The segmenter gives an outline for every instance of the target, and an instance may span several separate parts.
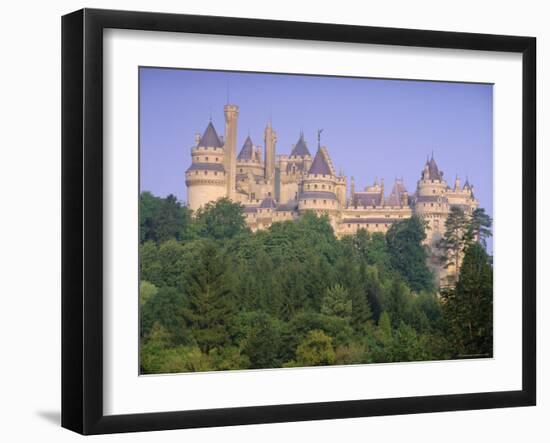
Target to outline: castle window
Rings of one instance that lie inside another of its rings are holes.
[[[271,192],[268,192],[268,197],[271,197]]]
[[[209,158],[207,157],[205,157],[205,161],[208,162]]]
[[[215,160],[217,163],[219,159],[218,158],[217,156],[215,159]]]
[[[195,175],[198,175],[198,171],[195,171]]]
[[[348,224],[348,228],[352,227],[351,226],[351,224]]]
[[[376,224],[374,225],[377,227],[380,225]]]
[[[323,183],[322,188],[323,189],[325,189],[325,185]]]
[[[240,173],[243,173],[243,169],[241,167],[240,169]]]
[[[310,185],[308,183],[307,188],[308,189],[310,189]]]
[[[316,204],[316,200],[314,198],[313,203],[314,204]]]
[[[214,175],[217,176],[217,171],[216,172],[215,170]]]
[[[323,203],[326,204],[326,200],[323,200]]]
[[[204,174],[207,175],[207,171],[205,169]]]
[[[431,203],[430,206],[433,207],[433,203]]]
[[[317,185],[316,183],[314,186],[314,187],[316,190],[318,186]]]
[[[433,194],[437,193],[436,192],[435,188],[433,191]]]

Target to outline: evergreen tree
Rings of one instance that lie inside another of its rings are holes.
[[[352,308],[352,302],[346,289],[338,283],[336,285],[327,289],[323,298],[321,308],[321,313],[330,316],[335,316],[347,320],[351,320]]]
[[[487,214],[483,208],[478,208],[473,211],[469,225],[466,231],[466,243],[470,243],[474,241],[479,241],[486,249],[486,239],[492,236],[491,226],[492,228],[492,221],[491,217]]]
[[[427,265],[427,252],[422,243],[426,238],[424,222],[417,215],[403,221],[395,223],[389,228],[386,237],[392,265],[402,276],[412,289],[417,292],[424,290],[432,290],[434,286],[434,277]]]
[[[201,351],[207,354],[211,349],[231,344],[233,323],[237,308],[231,288],[231,281],[230,268],[215,243],[208,241],[203,243],[200,253],[196,261],[191,264],[186,276],[186,292],[188,300],[188,306],[184,313],[187,323]]]
[[[468,242],[467,230],[468,228],[468,220],[463,210],[456,206],[452,206],[449,214],[445,222],[445,231],[444,235],[439,241],[437,246],[441,250],[442,254],[440,258],[441,262],[445,268],[452,266],[457,270],[459,269],[461,257]]]
[[[442,291],[442,297],[444,301],[443,307],[445,318],[449,327],[449,340],[455,352],[455,356],[492,356],[493,336],[493,271],[489,257],[481,245],[473,242],[466,250],[458,281],[455,288]]]

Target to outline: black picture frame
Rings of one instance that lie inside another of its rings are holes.
[[[536,38],[525,37],[371,27],[173,14],[83,9],[64,16],[62,20],[62,426],[83,434],[95,434],[294,421],[525,406],[536,405]],[[522,54],[523,77],[522,118],[523,199],[522,220],[522,390],[476,393],[298,404],[289,404],[122,415],[104,415],[103,410],[102,276],[103,256],[103,146],[103,30],[108,28],[324,41],[509,52]]]

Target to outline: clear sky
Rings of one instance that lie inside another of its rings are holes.
[[[238,152],[249,133],[255,144],[264,145],[263,132],[267,121],[271,119],[278,136],[277,154],[289,154],[302,129],[313,156],[317,147],[316,132],[322,128],[322,145],[326,146],[337,170],[355,178],[357,191],[373,182],[375,177],[384,178],[388,193],[395,178],[403,178],[409,193],[413,193],[427,157],[432,153],[450,186],[454,186],[455,175],[459,175],[463,184],[467,175],[483,208],[492,216],[493,148],[493,85],[421,81],[247,73],[150,68],[140,68],[140,122],[141,188],[159,196],[175,194],[182,202],[186,201],[185,171],[191,163],[190,153],[195,133],[204,131],[211,117],[219,136],[224,134],[223,106],[227,101],[240,107],[238,126]]]

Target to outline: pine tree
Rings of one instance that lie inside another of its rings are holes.
[[[442,292],[444,314],[449,328],[449,339],[457,356],[492,356],[493,340],[493,272],[489,257],[481,245],[476,242],[471,244],[466,250],[459,277],[456,287]]]
[[[464,249],[468,242],[467,232],[468,226],[468,220],[463,210],[456,206],[452,206],[449,214],[445,222],[445,233],[437,245],[441,252],[440,260],[445,268],[454,267],[455,270],[459,270],[460,262]],[[458,279],[458,271],[455,278]]]
[[[341,284],[337,284],[332,287],[328,287],[323,298],[321,308],[321,313],[330,316],[336,316],[346,320],[350,320],[352,312],[352,301],[349,296],[348,292]]]
[[[427,265],[427,253],[422,243],[426,237],[424,221],[416,216],[414,216],[406,220],[395,223],[389,228],[386,237],[389,251],[393,268],[397,270],[409,285],[413,291],[419,292],[422,290],[432,290],[434,285],[434,277]]]
[[[234,318],[237,308],[231,288],[231,277],[227,263],[215,243],[207,240],[203,245],[197,258],[186,275],[186,292],[188,300],[188,307],[185,311],[185,318],[201,351],[207,354],[211,349],[230,344]]]

